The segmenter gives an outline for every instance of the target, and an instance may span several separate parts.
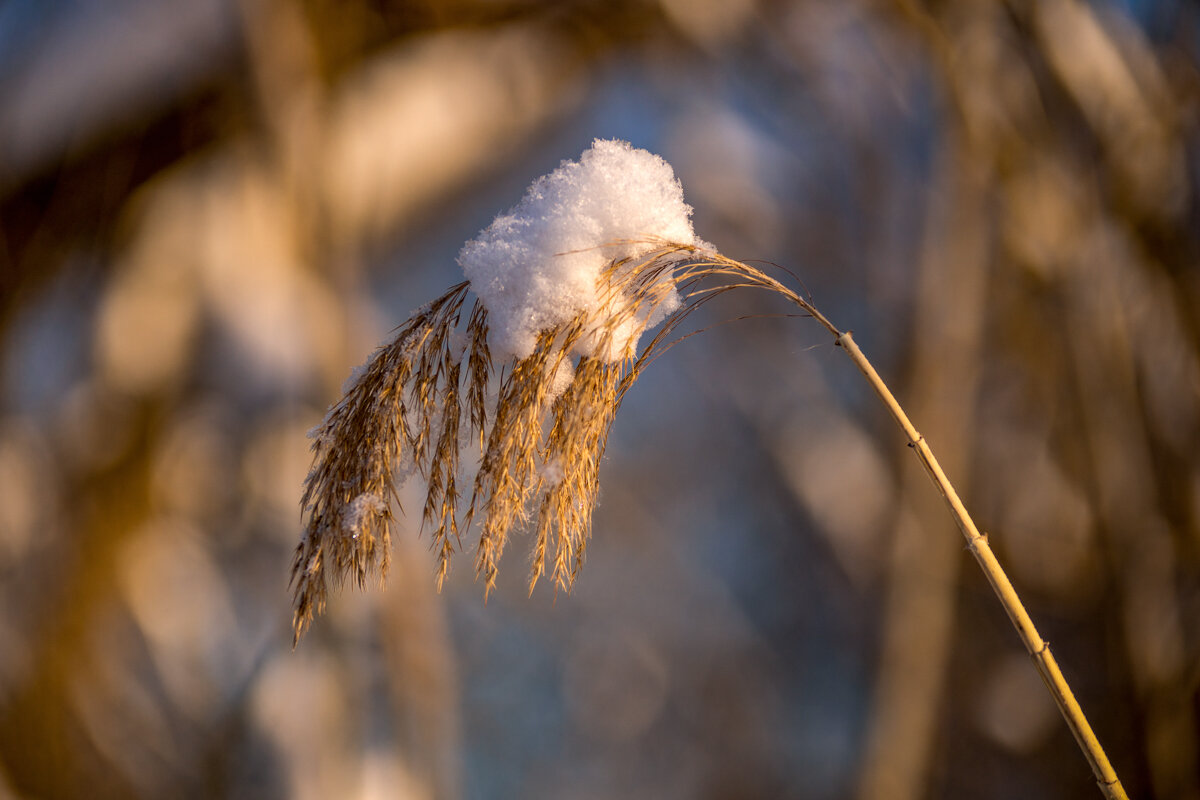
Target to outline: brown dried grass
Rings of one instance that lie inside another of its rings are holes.
[[[330,583],[342,584],[350,577],[362,588],[370,574],[386,577],[398,484],[415,471],[426,484],[421,527],[431,531],[431,546],[437,557],[436,580],[440,589],[463,531],[479,516],[476,570],[488,594],[495,585],[499,562],[513,528],[531,527],[534,535],[529,591],[548,570],[553,584],[569,591],[583,563],[599,488],[599,469],[611,426],[624,395],[651,360],[673,344],[672,333],[692,310],[723,291],[748,286],[773,290],[812,310],[802,298],[757,268],[687,245],[653,240],[654,249],[642,256],[612,263],[603,274],[602,311],[541,332],[535,352],[523,359],[512,359],[496,374],[488,343],[487,310],[476,300],[460,333],[470,285],[461,283],[418,311],[369,360],[312,433],[314,465],[306,480],[301,502],[307,527],[293,559],[294,633],[296,641],[327,602]],[[614,361],[570,355],[578,344],[595,353],[610,353],[616,331],[643,318],[678,288],[685,301],[639,352],[627,351]],[[480,455],[466,509],[460,488],[462,452],[478,442]],[[574,369],[569,385],[556,396],[555,381],[563,369]]]

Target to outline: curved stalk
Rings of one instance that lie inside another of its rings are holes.
[[[947,504],[971,551],[1010,618],[1044,682],[1091,767],[1097,783],[1105,797],[1111,800],[1127,800],[1127,796],[1114,770],[1052,654],[1048,643],[1042,639],[1013,586],[991,549],[986,534],[979,531],[924,438],[916,429],[879,375],[854,341],[850,332],[839,332],[822,316],[814,314],[822,324],[835,334],[835,340],[857,366],[908,438],[908,442]],[[800,301],[807,311],[816,312],[808,304]]]

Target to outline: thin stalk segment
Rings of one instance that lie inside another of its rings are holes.
[[[839,332],[820,317],[823,324],[836,334],[836,341],[860,370],[907,437],[908,441],[933,482],[946,501],[951,513],[967,542],[967,546],[984,572],[1035,663],[1037,669],[1091,767],[1100,789],[1108,800],[1129,800],[1126,793],[1051,652],[1048,644],[1042,639],[1007,576],[990,547],[986,534],[979,531],[922,435],[916,429],[884,382],[854,341],[850,332]]]

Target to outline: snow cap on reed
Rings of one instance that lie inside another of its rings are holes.
[[[601,274],[607,265],[623,259],[634,259],[657,248],[662,240],[687,245],[698,244],[690,220],[692,208],[684,202],[682,189],[670,165],[658,156],[618,140],[597,140],[577,161],[564,160],[557,169],[533,182],[522,200],[462,248],[458,259],[475,293],[480,297],[489,314],[490,338],[494,351],[524,359],[534,351],[539,332],[564,324],[582,313],[603,317],[602,310],[614,300],[605,294]],[[636,351],[638,337],[645,328],[656,324],[681,305],[673,290],[654,307],[640,308],[632,324],[623,324],[604,352],[595,352],[597,339],[583,339],[575,351],[611,362]]]

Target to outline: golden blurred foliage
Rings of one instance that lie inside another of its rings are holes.
[[[312,428],[350,370],[410,311],[460,279],[455,252],[536,177],[603,136],[662,153],[679,174],[700,235],[731,256],[783,264],[875,360],[963,494],[1054,650],[1131,797],[1200,799],[1200,10],[1183,0],[794,1],[220,0],[53,3],[19,0],[0,6],[0,797],[581,798],[1097,797],[1089,772],[933,491],[886,417],[818,328],[751,292],[705,309],[704,332],[653,364],[624,404],[604,463],[589,562],[573,593],[526,595],[519,564],[488,599],[461,569],[435,594],[435,560],[411,515],[396,538],[387,591],[343,592],[293,653],[287,579]],[[403,488],[404,509],[421,508],[417,487]]]

